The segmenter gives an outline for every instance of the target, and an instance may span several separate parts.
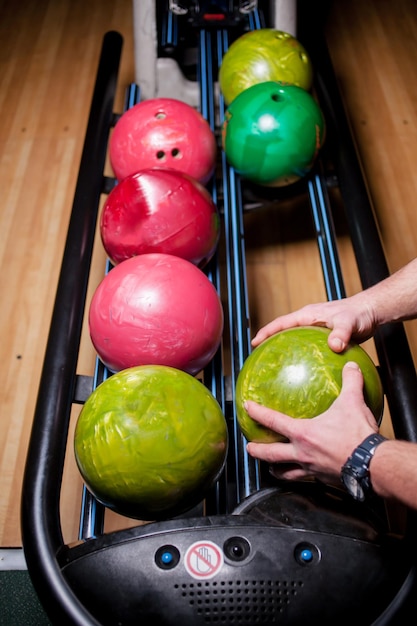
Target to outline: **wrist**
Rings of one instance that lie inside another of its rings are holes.
[[[370,471],[370,464],[373,457],[378,446],[387,439],[378,433],[373,433],[365,438],[353,451],[341,469],[341,481],[354,499],[362,501],[372,492],[372,487]]]

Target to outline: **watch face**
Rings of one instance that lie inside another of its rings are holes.
[[[362,501],[366,498],[363,490],[358,480],[354,476],[344,473],[343,476],[343,481],[346,488],[352,497],[357,500]]]

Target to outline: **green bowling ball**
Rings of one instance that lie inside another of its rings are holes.
[[[245,410],[243,405],[246,400],[253,400],[263,405],[289,415],[294,418],[312,418],[326,411],[338,396],[342,387],[342,370],[347,361],[354,361],[359,365],[364,377],[364,394],[366,402],[378,421],[382,419],[384,396],[378,371],[372,360],[365,350],[356,344],[350,343],[343,353],[334,353],[329,347],[327,341],[330,330],[320,327],[300,327],[286,330],[273,335],[255,349],[246,360],[238,376],[236,387],[236,407],[238,423],[244,435],[249,441],[262,442],[285,441],[284,437],[261,425],[252,419]]]
[[[320,108],[312,96],[300,87],[272,82],[265,82],[251,87],[240,94],[227,109],[222,129],[222,146],[229,162],[240,176],[260,185],[269,186],[285,186],[298,180],[309,172],[324,141],[325,129],[325,122]]]
[[[284,83],[296,85],[306,90],[310,89],[313,77],[313,69],[308,53],[299,41],[290,34],[283,31],[272,29],[260,29],[246,33],[234,41],[224,56],[219,71],[219,84],[226,104],[230,104],[241,92],[255,84],[271,81],[279,81]]]
[[[165,519],[181,513],[201,502],[222,471],[226,459],[228,440],[226,421],[218,403],[202,382],[187,373],[167,366],[155,365],[144,365],[123,370],[112,376],[98,386],[85,403],[77,421],[74,438],[74,446],[76,462],[87,487],[100,502],[120,514],[143,520]]]

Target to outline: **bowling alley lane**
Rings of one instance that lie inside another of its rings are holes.
[[[3,339],[0,345],[1,384],[0,388],[0,547],[20,547],[20,489],[50,319],[102,39],[107,30],[117,30],[125,37],[115,110],[122,111],[125,88],[134,78],[132,7],[131,0],[58,0],[19,0],[19,4],[0,0],[0,106],[2,123],[0,129],[0,187],[4,196],[0,208],[1,309],[0,317]],[[417,7],[414,0],[336,0],[330,2],[325,30],[331,54],[373,202],[390,270],[394,271],[417,254],[417,179],[414,172],[417,159],[417,80]],[[322,275],[310,221],[303,204],[290,201],[249,211],[245,217],[251,326],[253,331],[277,315],[325,297]],[[75,541],[78,533],[81,482],[72,453],[72,431],[79,407],[75,407],[68,442],[68,459],[64,473],[61,510],[65,542]],[[338,224],[338,241],[347,294],[360,290],[360,282],[343,219]],[[95,358],[85,323],[78,372],[91,375]],[[98,240],[94,252],[88,299],[104,273],[105,254]],[[407,322],[406,328],[414,359],[417,364],[417,322]],[[136,523],[111,513],[107,521],[108,530]]]

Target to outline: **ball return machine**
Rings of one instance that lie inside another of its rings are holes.
[[[415,518],[407,512],[403,532],[393,532],[388,508],[378,499],[365,505],[353,502],[343,491],[315,482],[283,484],[270,481],[261,464],[248,457],[236,420],[233,392],[237,375],[250,350],[250,324],[245,249],[245,215],[263,204],[297,195],[308,206],[328,299],[342,298],[345,294],[334,221],[334,191],[342,198],[344,215],[364,289],[389,275],[376,223],[325,43],[310,2],[299,2],[297,35],[311,55],[316,75],[314,89],[327,121],[327,143],[314,169],[305,179],[288,188],[259,193],[237,177],[219,149],[219,168],[209,188],[221,214],[223,232],[220,252],[205,271],[221,294],[227,320],[223,345],[201,378],[218,400],[228,421],[230,438],[228,461],[223,475],[201,506],[182,516],[105,534],[103,528],[104,510],[84,488],[77,545],[64,544],[59,513],[61,484],[72,404],[82,403],[107,374],[99,360],[93,376],[77,374],[77,361],[100,196],[111,191],[116,181],[103,175],[109,134],[119,115],[112,112],[123,40],[118,33],[106,33],[103,43],[45,357],[27,459],[22,496],[22,536],[27,566],[38,594],[53,624],[82,626],[150,624],[194,626],[214,624],[249,626],[260,625],[349,624],[382,626],[408,624],[416,603]],[[247,30],[277,24],[273,3],[241,2],[170,2],[152,4],[152,25],[146,37],[156,36],[154,56],[170,66],[195,54],[195,77],[190,69],[183,82],[184,93],[196,103],[217,134],[224,115],[224,105],[216,87],[218,68],[231,40]],[[387,325],[376,332],[375,343],[386,397],[396,436],[417,442],[417,379],[403,325]],[[126,107],[158,92],[142,93],[139,82],[127,90]],[[149,8],[149,2],[137,2],[134,8]]]

